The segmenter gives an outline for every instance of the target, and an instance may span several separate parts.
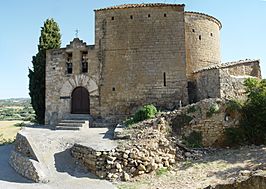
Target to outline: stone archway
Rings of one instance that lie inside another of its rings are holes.
[[[90,98],[89,93],[86,88],[82,87],[76,87],[73,91],[71,97],[71,113],[74,114],[89,114],[90,112]]]

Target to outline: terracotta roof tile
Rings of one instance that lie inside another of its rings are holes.
[[[123,9],[132,8],[147,7],[164,7],[168,6],[173,7],[183,7],[186,5],[182,4],[173,4],[157,3],[150,3],[148,4],[126,4],[115,6],[104,8],[96,9],[95,11],[109,10],[114,9]]]
[[[241,60],[237,61],[224,63],[216,65],[212,65],[195,71],[192,73],[196,73],[208,70],[215,69],[230,67],[231,66],[243,64],[251,62],[260,62],[260,60],[256,59],[244,59],[246,60]]]

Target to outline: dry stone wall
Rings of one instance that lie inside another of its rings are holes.
[[[13,167],[16,172],[30,180],[34,181],[35,182],[41,182],[45,183],[48,182],[46,175],[43,171],[43,167],[40,164],[28,140],[29,137],[27,138],[19,132],[16,137],[15,148],[11,153],[10,159],[9,160],[9,164]]]
[[[121,144],[116,148],[110,151],[98,151],[80,144],[76,144],[72,147],[71,152],[72,156],[85,166],[89,170],[101,178],[112,180],[123,180],[127,181],[132,177],[152,172],[160,168],[166,168],[170,166],[176,162],[176,156],[177,151],[181,158],[183,152],[177,150],[174,145],[167,139],[164,136],[160,131],[150,128],[148,137],[146,132],[142,133],[143,134],[139,133],[139,130],[134,130],[138,135],[139,138],[137,142],[133,140],[134,137],[129,140],[120,141],[125,144]]]
[[[180,134],[185,138],[189,138],[190,134],[194,132],[199,133],[202,137],[202,145],[206,147],[221,146],[226,145],[226,137],[225,132],[226,128],[239,127],[239,121],[240,117],[238,113],[233,113],[228,110],[228,104],[229,102],[222,99],[212,98],[214,99],[206,99],[194,104],[188,106],[181,109],[175,118],[172,119],[172,128],[177,130],[179,134]]]

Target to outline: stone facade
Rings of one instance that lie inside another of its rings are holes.
[[[113,122],[123,119],[135,112],[137,108],[143,105],[152,103],[161,109],[172,109],[178,106],[181,100],[184,105],[207,96],[219,97],[220,90],[213,91],[212,84],[222,82],[214,72],[209,75],[210,71],[195,72],[207,66],[220,65],[220,35],[221,23],[215,18],[206,14],[184,11],[184,5],[174,4],[134,4],[132,5],[125,5],[95,10],[95,45],[88,45],[76,37],[66,48],[47,51],[46,74],[46,106],[45,123],[54,125],[72,113],[77,113],[73,107],[82,105],[74,103],[76,96],[82,97],[81,93],[75,94],[76,89],[85,90],[85,99],[89,99],[86,112],[91,115],[94,119],[103,118]],[[224,89],[223,96],[231,96]],[[209,76],[209,82],[201,78]]]
[[[196,91],[195,102],[207,98],[214,98],[216,97],[229,99],[232,98],[242,98],[245,92],[243,87],[243,83],[245,79],[252,77],[257,78],[261,78],[261,74],[260,69],[259,60],[243,60],[245,61],[232,62],[225,64],[207,67],[197,71],[195,71],[193,76],[195,80]]]

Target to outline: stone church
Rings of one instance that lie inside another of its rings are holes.
[[[64,48],[47,50],[46,75],[46,107],[45,120],[46,124],[55,125],[62,120],[75,115],[84,115],[93,120],[102,119],[114,123],[134,113],[140,106],[151,103],[162,109],[170,109],[177,108],[181,101],[183,105],[198,101],[205,98],[219,97],[224,98],[233,98],[241,96],[244,92],[242,83],[246,77],[261,77],[259,60],[246,60],[221,64],[220,51],[220,32],[222,25],[218,19],[203,13],[185,11],[185,5],[181,4],[130,4],[111,7],[95,10],[95,45],[88,45],[77,37]]]

